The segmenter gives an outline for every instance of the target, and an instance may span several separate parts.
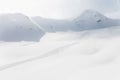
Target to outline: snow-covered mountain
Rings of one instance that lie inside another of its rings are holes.
[[[82,15],[72,20],[59,20],[47,19],[37,16],[39,17],[33,17],[32,19],[41,26],[46,30],[44,31],[50,32],[65,31],[77,31],[86,30],[90,29],[88,30],[95,29],[104,28],[114,26],[119,26],[120,24],[120,20],[114,19],[112,19],[108,18],[96,11],[91,10],[87,10],[81,14]]]
[[[64,31],[72,30],[72,27],[74,30],[77,25],[74,24],[74,22],[66,20],[61,20],[47,19],[43,18],[38,16],[39,17],[34,17],[32,18],[33,20],[34,21],[41,26],[42,26],[45,31],[50,32]]]
[[[120,80],[120,27],[119,20],[116,20],[110,19],[95,11],[87,10],[89,11],[85,11],[82,15],[75,19],[71,20],[56,20],[46,19],[38,17],[34,18],[37,22],[38,20],[39,25],[35,23],[36,22],[32,20],[25,16],[20,14],[8,15],[4,15],[0,16],[0,25],[4,25],[5,26],[0,26],[0,30],[4,32],[0,35],[4,34],[5,36],[1,37],[1,39],[5,39],[5,41],[8,36],[7,40],[12,39],[12,41],[14,40],[18,40],[18,35],[22,36],[21,37],[20,40],[25,38],[25,40],[27,39],[31,40],[40,38],[37,33],[39,33],[43,34],[42,30],[38,28],[40,24],[43,28],[49,32],[47,33],[42,37],[40,42],[7,42],[0,42],[0,80]],[[31,30],[35,30],[32,33]],[[50,33],[51,32],[56,32],[54,33]],[[25,35],[24,33],[25,30]],[[61,32],[58,31],[63,31]],[[10,38],[9,36],[10,33]]]
[[[80,16],[75,19],[74,18],[74,22],[84,30],[89,29],[96,29],[109,27],[114,26],[120,26],[120,18],[119,20],[117,19],[111,19],[107,17],[96,11],[91,10],[87,10],[80,15]]]
[[[46,33],[44,37],[42,37],[41,41],[37,43],[20,42],[14,43],[0,43],[0,80],[120,80],[120,41],[120,27],[112,27],[110,28],[101,29],[93,30],[88,30],[80,32],[62,32],[50,33]]]
[[[43,36],[44,32],[41,30],[39,26],[38,26],[29,19],[30,18],[22,14],[18,13],[15,14],[4,14],[0,15],[0,40],[3,41],[39,41],[39,39]]]

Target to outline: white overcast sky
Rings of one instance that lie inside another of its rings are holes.
[[[29,16],[41,16],[49,18],[67,18],[74,17],[80,15],[80,13],[86,9],[93,9],[101,12],[104,13],[114,12],[119,11],[120,7],[119,4],[120,6],[120,1],[118,0],[0,0],[0,13],[21,13],[25,14]]]

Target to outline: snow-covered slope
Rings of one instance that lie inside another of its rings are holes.
[[[46,30],[44,31],[50,32],[65,31],[76,31],[87,30],[96,29],[109,27],[114,26],[119,26],[120,24],[120,20],[114,19],[110,19],[108,18],[96,11],[91,10],[87,10],[81,14],[82,15],[72,20],[57,20],[47,19],[39,17],[33,17],[32,19],[41,26]]]
[[[120,78],[119,73],[120,75],[120,53],[119,55],[120,49],[120,42],[119,44],[120,38],[120,27],[112,27],[110,28],[103,29],[77,32],[66,32],[48,33],[43,37],[39,43],[28,43],[24,42],[18,43],[0,43],[0,80],[119,80]]]
[[[42,26],[45,31],[49,32],[53,32],[64,31],[62,32],[66,31],[69,31],[76,30],[76,26],[78,25],[74,24],[74,22],[67,20],[59,20],[47,19],[43,18],[38,16],[39,17],[34,17],[32,18],[33,20],[34,21],[41,26]]]
[[[22,14],[17,13],[15,14],[4,14],[0,15],[0,41],[39,41],[39,39],[43,36],[44,32],[40,29],[40,27],[35,24],[26,16]]]
[[[120,26],[120,18],[119,20],[117,19],[112,19],[108,18],[96,11],[88,10],[87,10],[80,15],[82,16],[77,17],[79,18],[74,19],[75,23],[79,25],[77,26],[81,26],[79,27],[83,29],[83,30],[90,29],[96,29],[109,27],[116,26]]]
[[[120,31],[119,20],[113,20],[106,17],[97,12],[88,10],[79,17],[70,21],[62,20],[50,20],[42,18],[37,17],[38,22],[40,21],[39,25],[43,27],[46,31],[51,32],[56,32],[54,33],[47,33],[42,37],[40,42],[0,42],[0,80],[120,80]],[[24,23],[30,23],[25,21],[29,20],[29,18],[25,16],[24,15],[25,19],[26,20],[17,17],[17,22],[14,22],[16,17],[14,13],[15,18],[14,18],[10,16],[4,17],[1,20],[4,23],[0,23],[1,24],[5,26],[5,27],[0,29],[2,29],[1,31],[11,30],[15,30],[10,32],[18,33],[14,31],[19,30],[14,27],[14,24],[18,26],[17,23],[20,25]],[[35,39],[31,33],[30,40]],[[34,27],[32,26],[33,29],[38,30],[38,26]],[[13,35],[16,37],[10,37],[10,39],[14,39],[18,36]],[[27,30],[32,27],[26,26],[28,27],[23,30]],[[35,23],[33,24],[38,25],[33,20],[32,24]],[[10,27],[6,26],[4,25],[12,25],[12,27]],[[7,19],[8,19],[8,24],[6,24],[5,24]],[[23,36],[25,39],[28,38]],[[25,24],[23,25],[27,25],[29,24]],[[5,23],[4,21],[5,18]],[[21,31],[23,34],[22,30]],[[30,31],[25,31],[28,32]],[[63,32],[58,32],[61,31]]]

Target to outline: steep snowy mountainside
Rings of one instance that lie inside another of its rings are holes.
[[[45,32],[41,30],[40,27],[33,23],[29,18],[29,17],[26,16],[22,14],[18,13],[14,14],[1,14],[0,17],[0,40],[3,41],[39,41],[39,40],[43,35],[44,33]]]
[[[82,15],[72,20],[57,20],[47,19],[37,16],[39,17],[33,17],[32,19],[41,26],[45,29],[45,31],[49,32],[53,32],[62,31],[60,32],[65,31],[78,31],[87,30],[96,29],[109,27],[114,26],[119,26],[120,24],[120,20],[118,19],[112,19],[108,18],[96,11],[92,10],[87,10],[81,14]]]
[[[79,25],[77,26],[80,26],[83,30],[86,29],[96,29],[109,27],[114,26],[119,26],[120,24],[120,19],[111,19],[107,17],[96,11],[91,10],[87,10],[81,14],[78,18],[74,19],[75,23]],[[82,26],[83,24],[83,28]]]

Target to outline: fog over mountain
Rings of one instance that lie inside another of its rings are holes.
[[[17,12],[22,13],[29,16],[41,16],[47,18],[62,19],[66,19],[76,17],[80,15],[78,14],[81,14],[84,10],[88,9],[92,9],[100,12],[104,14],[109,13],[116,12],[120,11],[120,0],[43,0],[45,1],[41,0],[1,0],[0,3],[0,13],[15,13]]]
[[[81,15],[74,19],[70,20],[63,20],[47,19],[43,18],[38,16],[39,17],[33,17],[32,19],[41,26],[42,26],[45,31],[50,32],[65,31],[79,31],[86,30],[97,29],[109,27],[116,26],[120,26],[120,19],[113,19],[109,18],[98,12],[93,10],[88,10],[84,11]]]
[[[120,20],[118,16],[120,14],[114,16],[118,17],[118,19],[114,18],[110,18],[105,15],[101,12],[103,11],[88,9],[90,10],[86,10],[80,14],[75,18],[69,19],[64,19],[62,20],[49,18],[46,15],[47,19],[39,16],[31,17],[27,15],[25,15],[21,13],[15,13],[1,14],[0,17],[0,80],[120,80]],[[72,6],[71,1],[72,1],[74,5],[75,5],[77,1],[69,0],[65,0],[66,2],[70,1],[69,5],[70,3]],[[51,4],[55,1],[49,0],[47,3]],[[65,17],[70,17],[71,14],[73,15],[74,12]],[[62,13],[57,14],[57,18],[62,16],[58,16]],[[49,15],[56,12],[56,10],[53,13],[50,9],[51,13]],[[34,2],[33,0],[29,2],[31,3]],[[39,11],[39,8],[35,9]],[[69,10],[72,11],[73,8]],[[23,4],[24,6],[25,8],[25,4]],[[75,14],[77,13],[79,12],[75,12]],[[50,17],[54,17],[56,16],[52,16]],[[26,4],[30,5],[29,3]],[[93,0],[91,0],[92,3]],[[51,1],[51,3],[48,2]],[[44,7],[43,10],[45,10]]]
[[[42,36],[43,36],[44,32],[44,30],[43,32],[40,28],[40,26],[38,26],[32,22],[29,18],[29,17],[26,16],[22,14],[18,13],[14,14],[4,14],[0,15],[0,41],[39,41]]]

